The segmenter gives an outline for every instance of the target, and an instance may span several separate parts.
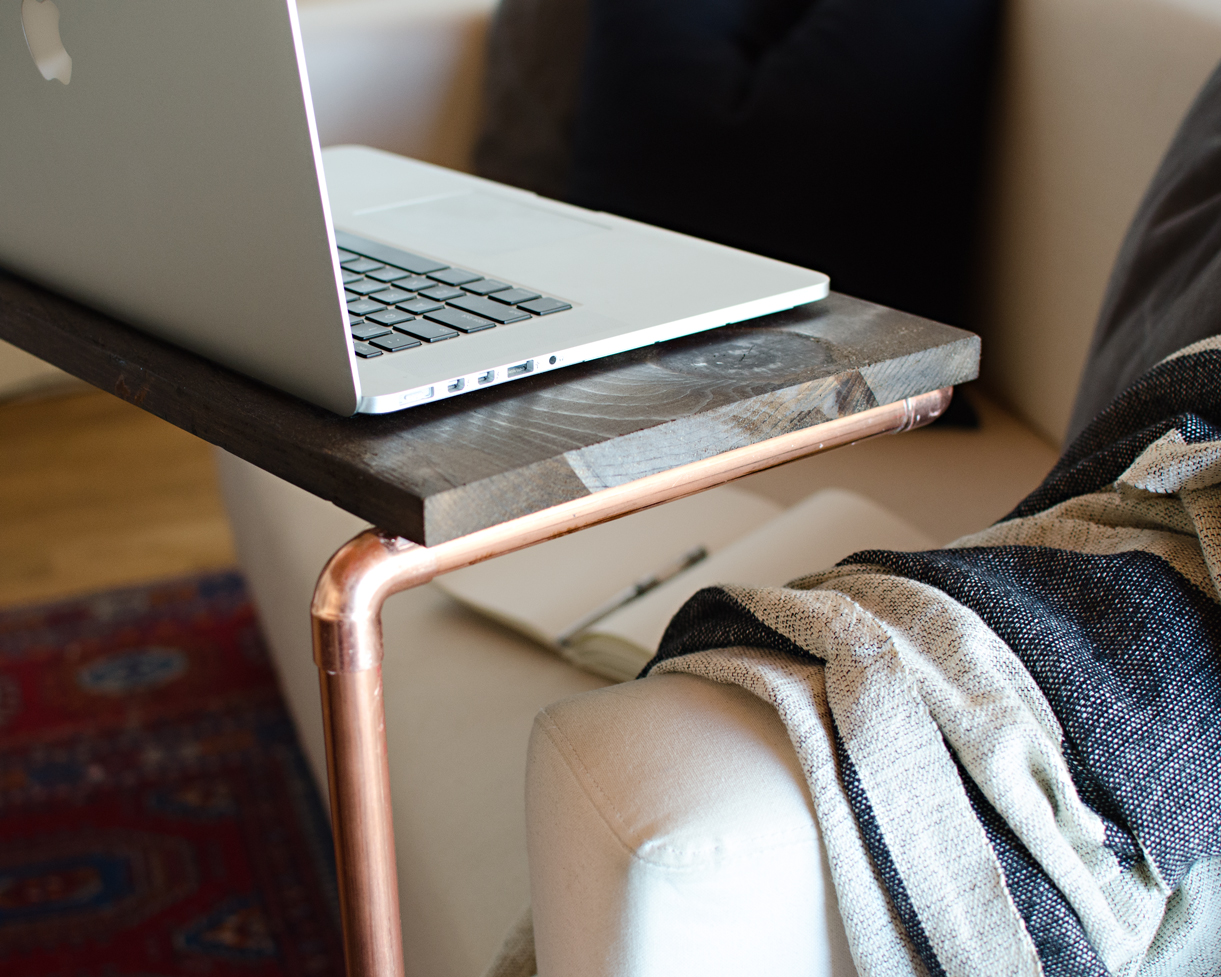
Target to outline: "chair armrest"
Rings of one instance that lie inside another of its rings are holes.
[[[775,710],[742,689],[683,674],[666,674],[575,696],[543,709],[535,721],[527,769],[527,828],[538,977],[671,977],[688,974],[712,977],[764,972],[774,977],[856,976],[802,770]]]

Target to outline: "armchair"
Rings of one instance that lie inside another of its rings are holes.
[[[462,609],[433,587],[391,598],[385,610],[387,711],[408,974],[475,975],[491,958],[503,934],[533,895],[541,974],[808,972],[852,973],[800,772],[773,713],[736,690],[689,676],[663,676],[595,692],[604,683]],[[789,504],[822,487],[839,486],[866,495],[944,543],[1007,512],[1051,467],[1068,415],[1106,275],[1137,201],[1185,108],[1221,51],[1221,4],[1210,0],[1012,0],[1007,18],[1004,77],[983,281],[984,394],[973,394],[982,419],[978,431],[936,428],[846,449],[742,480],[741,486]],[[382,0],[315,0],[302,6],[303,31],[323,141],[363,141],[465,168],[476,124],[480,45],[488,8]],[[230,456],[217,457],[239,553],[290,705],[318,780],[325,779],[319,700],[309,649],[308,607],[315,574],[330,553],[362,527],[358,520]],[[625,820],[612,831],[576,771],[583,766]],[[729,754],[735,761],[713,796],[699,772]],[[527,811],[520,801],[530,724],[540,707],[578,693],[539,715],[530,752]],[[552,856],[583,845],[577,875]],[[796,917],[806,929],[799,940],[780,927]],[[757,894],[753,907],[726,901],[736,893]],[[415,57],[401,57],[402,44],[418,44]],[[724,847],[705,844],[711,825]]]

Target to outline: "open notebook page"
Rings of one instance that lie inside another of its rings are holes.
[[[793,579],[830,567],[855,551],[875,548],[913,551],[933,548],[935,544],[926,535],[866,498],[846,491],[830,488],[813,495],[698,564],[604,618],[570,640],[565,655],[593,672],[624,680],[634,677],[655,653],[668,622],[687,599],[702,587],[724,583],[778,587]]]
[[[438,577],[434,583],[450,596],[560,652],[557,637],[622,589],[674,562],[700,545],[713,554],[783,512],[781,505],[755,494],[726,485],[691,497],[675,501]]]

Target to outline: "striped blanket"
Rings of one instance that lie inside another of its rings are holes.
[[[699,592],[675,617],[646,673],[683,671],[742,686],[773,704],[786,724],[807,778],[853,955],[863,977],[922,974],[1117,975],[1180,977],[1221,973],[1221,337],[1191,345],[1153,368],[1086,428],[1039,488],[996,526],[933,552],[858,552],[834,568],[777,588],[714,587]]]

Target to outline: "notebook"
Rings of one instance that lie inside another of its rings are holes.
[[[669,620],[690,596],[703,587],[726,583],[778,587],[797,577],[829,567],[856,551],[877,548],[916,551],[935,547],[929,536],[865,497],[839,489],[823,489],[788,509],[746,490],[727,486],[436,578],[435,585],[454,598],[588,670],[617,681],[634,678],[655,653]],[[636,596],[623,600],[636,584],[660,575],[666,578]],[[676,572],[657,573],[674,569],[702,548],[707,555]],[[605,610],[617,595],[620,599],[616,609]],[[605,611],[594,620],[581,624],[601,608]]]

